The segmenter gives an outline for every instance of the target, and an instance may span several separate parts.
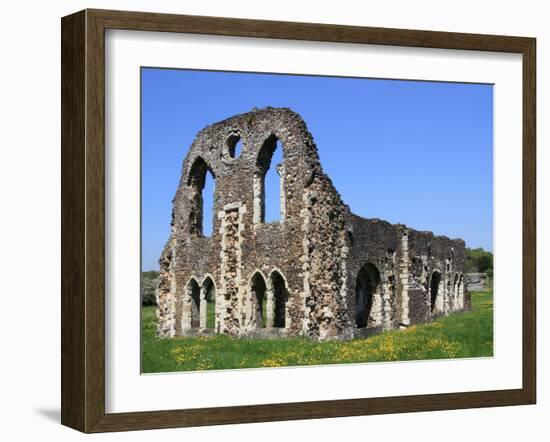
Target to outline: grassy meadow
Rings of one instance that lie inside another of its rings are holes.
[[[453,314],[447,317],[442,317],[431,323],[412,326],[405,330],[393,330],[369,337],[343,342],[315,342],[303,337],[296,337],[276,339],[236,339],[221,335],[210,337],[180,337],[169,339],[155,338],[156,319],[154,306],[142,307],[142,373],[201,370],[293,366],[435,359],[493,356],[493,303],[492,290],[471,293],[472,311]],[[213,308],[208,311],[208,325],[213,326]]]

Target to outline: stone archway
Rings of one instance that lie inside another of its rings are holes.
[[[286,320],[286,306],[288,299],[288,291],[286,281],[282,274],[279,271],[275,270],[270,275],[267,299],[266,316],[266,323],[267,327],[272,327],[283,328],[287,325]]]
[[[374,264],[368,263],[361,268],[357,276],[355,289],[356,297],[355,309],[356,323],[357,328],[364,328],[370,325],[379,325],[380,318],[372,318],[373,309],[373,305],[377,305],[377,309],[381,308],[381,283],[380,273]]]
[[[216,329],[216,288],[213,280],[208,274],[205,278],[202,284],[200,297],[201,303],[200,313],[201,323],[201,328]]]
[[[267,290],[266,282],[263,276],[260,272],[255,272],[250,281],[250,296],[252,320],[252,324],[257,328],[266,327],[266,288]]]
[[[441,279],[441,273],[438,271],[434,271],[430,279],[430,310],[433,314],[436,310],[438,298],[440,295],[439,291],[440,287]]]
[[[183,331],[193,328],[198,328],[200,325],[200,287],[197,281],[194,277],[191,277],[185,287],[185,292],[182,301],[182,306],[181,310],[182,314],[181,322]]]

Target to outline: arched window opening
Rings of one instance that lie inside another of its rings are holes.
[[[198,328],[200,325],[200,289],[199,285],[193,277],[188,284],[188,293],[191,299],[191,319],[190,323],[192,328]]]
[[[441,273],[434,271],[431,278],[430,285],[431,312],[433,313],[436,305],[436,301],[438,296],[440,282],[441,280]]]
[[[257,171],[254,177],[254,219],[255,223],[267,223],[284,221],[285,210],[284,187],[284,156],[282,143],[273,135],[267,138],[259,152],[257,162]]]
[[[203,236],[211,236],[213,231],[214,213],[215,176],[210,168],[202,158],[198,157],[193,164],[190,170],[188,182],[190,189],[190,229],[191,233]]]
[[[252,312],[253,323],[259,328],[262,327],[266,327],[266,283],[262,275],[258,272],[254,274],[251,280],[251,284],[250,288],[251,292]]]
[[[202,221],[203,227],[203,236],[211,236],[213,232],[213,223],[215,182],[213,175],[210,171],[207,171],[205,181],[205,185],[202,192],[203,206],[203,217]]]
[[[242,153],[243,145],[241,137],[237,134],[233,134],[228,137],[227,142],[227,150],[230,157],[234,159],[238,158],[241,154]]]
[[[356,282],[356,324],[357,328],[364,328],[368,326],[372,308],[374,295],[380,283],[380,274],[377,268],[373,264],[368,263],[359,270]]]
[[[206,328],[213,329],[215,328],[215,324],[216,290],[213,281],[210,277],[207,277],[203,283],[203,288],[206,304]]]
[[[271,274],[271,280],[273,295],[272,315],[273,319],[272,321],[273,327],[284,328],[286,324],[286,305],[288,298],[288,293],[285,280],[279,272],[275,271]]]

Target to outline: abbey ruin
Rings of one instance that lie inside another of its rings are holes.
[[[314,339],[350,339],[381,330],[399,328],[430,321],[435,317],[471,308],[464,280],[465,242],[459,239],[452,239],[377,219],[365,219],[352,213],[323,171],[316,146],[299,114],[285,108],[265,108],[238,115],[204,128],[197,136],[184,160],[181,178],[173,203],[171,233],[161,256],[157,299],[158,335],[166,337],[220,333],[241,337],[248,336],[262,337],[304,335]],[[281,194],[279,222],[265,223],[264,179],[270,167],[276,167],[280,177]],[[215,178],[214,214],[203,214],[203,190],[207,172]],[[203,216],[214,216],[213,232],[210,237],[203,235]],[[270,163],[278,140],[283,148],[283,163],[276,165]],[[214,321],[207,319],[207,302],[213,310]],[[243,146],[239,156],[235,147],[240,139]]]

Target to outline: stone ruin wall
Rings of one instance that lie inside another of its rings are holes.
[[[465,276],[466,285],[469,291],[484,291],[488,289],[489,278],[487,273],[466,273]]]
[[[423,232],[410,229],[408,237],[410,268],[409,288],[408,289],[410,325],[428,321],[435,317],[471,308],[469,295],[464,281],[465,247],[465,242],[459,239],[450,239],[444,236],[435,236],[430,232]]]
[[[435,236],[430,232],[420,232],[401,224],[394,225],[380,219],[366,219],[349,213],[346,230],[350,250],[348,262],[348,276],[347,281],[350,304],[349,312],[359,312],[357,292],[361,284],[361,270],[368,266],[377,277],[372,296],[372,304],[365,329],[355,326],[355,336],[361,336],[372,330],[387,330],[429,321],[438,316],[470,308],[469,296],[464,281],[465,243],[461,240],[453,240],[443,236]],[[353,325],[355,318],[349,318]]]
[[[181,180],[173,202],[171,233],[161,257],[157,296],[158,336],[170,336],[207,333],[223,333],[235,336],[262,336],[305,335],[315,339],[348,339],[366,334],[366,330],[387,329],[426,321],[440,314],[449,314],[458,305],[447,285],[455,271],[463,274],[464,242],[412,230],[380,220],[369,220],[353,215],[342,201],[329,178],[323,173],[316,146],[301,117],[288,109],[267,108],[239,115],[207,127],[199,132],[184,161]],[[278,170],[282,178],[281,222],[277,223],[262,223],[262,178],[269,168],[277,140],[282,143],[283,163]],[[356,288],[359,272],[368,263],[377,268],[379,283],[373,292],[371,311],[365,328],[356,326]],[[215,177],[214,215],[213,232],[211,237],[202,236],[202,190],[207,170]],[[434,309],[430,306],[430,280],[435,269],[441,273],[441,291]],[[206,330],[206,296],[215,292],[215,330]],[[286,299],[283,327],[276,313],[271,313],[275,292]],[[256,292],[264,292],[263,302],[267,303],[267,327],[261,327]],[[244,144],[240,156],[233,158],[232,152],[238,139]],[[466,290],[462,289],[463,308],[468,308],[469,303]]]
[[[342,315],[333,298],[324,300],[327,287],[340,288],[342,277],[333,273],[340,271],[340,252],[333,252],[335,246],[343,248],[343,237],[334,231],[339,221],[343,225],[342,206],[339,196],[321,169],[316,147],[301,118],[292,111],[267,109],[235,117],[206,128],[199,133],[184,162],[182,176],[174,201],[172,232],[162,255],[158,293],[158,335],[173,336],[192,332],[196,325],[180,318],[193,316],[194,301],[188,287],[190,278],[194,278],[200,287],[205,278],[211,277],[216,289],[216,331],[233,335],[250,334],[258,329],[251,306],[251,279],[257,272],[269,286],[271,272],[276,271],[284,278],[287,294],[285,332],[291,334],[321,335],[338,333],[333,316]],[[284,213],[280,223],[262,223],[259,213],[258,177],[265,172],[277,139],[282,143],[284,159],[283,163]],[[201,212],[199,195],[207,168],[215,176],[214,217],[213,235],[209,238],[202,236],[197,213]],[[228,142],[239,137],[244,144],[239,158],[231,158]],[[320,212],[331,213],[330,221],[318,216]]]
[[[349,294],[356,294],[361,282],[358,276],[366,265],[376,273],[378,282],[374,288],[372,296],[372,304],[367,324],[368,328],[383,329],[395,328],[398,322],[396,317],[398,309],[397,294],[399,269],[400,247],[398,227],[384,221],[376,219],[365,219],[350,213],[347,228],[347,238],[350,245],[350,255],[348,263],[348,277],[347,281]],[[350,302],[350,312],[357,312],[356,296],[349,296]],[[352,325],[356,323],[356,319],[353,315],[349,318]]]

